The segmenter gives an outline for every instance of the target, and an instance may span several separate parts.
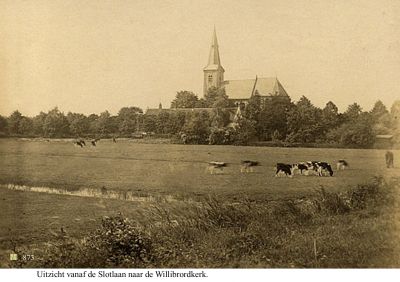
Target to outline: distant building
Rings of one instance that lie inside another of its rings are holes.
[[[394,136],[392,135],[376,135],[375,141],[374,148],[381,149],[390,149],[393,147],[394,143]]]
[[[203,92],[204,96],[211,87],[225,88],[225,92],[231,101],[232,100],[236,105],[247,104],[248,100],[254,95],[259,94],[262,102],[273,97],[280,97],[288,99],[290,98],[282,85],[276,77],[262,77],[258,78],[257,76],[253,79],[228,80],[224,80],[224,76],[225,70],[222,66],[219,52],[219,48],[215,28],[214,29],[207,67],[206,66],[203,70],[204,81]]]
[[[203,68],[203,94],[205,95],[210,87],[224,88],[229,99],[237,106],[243,106],[247,104],[250,98],[254,95],[259,95],[261,99],[261,103],[273,97],[279,97],[285,99],[290,99],[289,96],[277,77],[256,77],[252,79],[228,80],[224,80],[225,69],[222,67],[221,62],[216,32],[215,27],[214,29],[207,66]],[[189,109],[185,108],[163,109],[160,103],[159,109],[148,109],[146,112],[147,115],[156,115],[162,112],[175,112],[179,111],[183,112],[194,111],[206,111],[210,112],[213,109],[205,108],[197,108]],[[234,118],[236,110],[231,109]]]

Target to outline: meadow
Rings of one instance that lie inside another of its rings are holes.
[[[323,186],[336,191],[365,181],[372,176],[390,173],[397,174],[397,170],[388,171],[385,167],[384,150],[327,149],[305,148],[279,148],[257,147],[155,144],[140,144],[128,141],[121,141],[115,144],[108,140],[101,140],[97,146],[76,147],[69,141],[50,141],[0,140],[0,183],[5,184],[9,183],[60,188],[71,190],[83,188],[103,188],[114,190],[128,190],[139,195],[162,195],[180,197],[193,197],[212,194],[220,195],[229,198],[236,198],[243,195],[256,199],[298,196],[312,191],[316,188]],[[275,178],[275,166],[277,162],[294,163],[302,161],[316,160],[327,161],[334,165],[338,159],[346,159],[350,164],[350,168],[331,177],[311,177]],[[211,175],[205,171],[209,161],[222,161],[229,164],[223,172]],[[240,173],[240,161],[248,159],[259,161],[262,166],[256,167],[254,173]],[[395,151],[395,161],[400,157],[399,152]]]
[[[385,206],[383,210],[375,207],[367,212],[358,210],[352,216],[333,213],[329,216],[314,216],[311,224],[307,218],[301,225],[293,222],[293,210],[289,201],[315,197],[322,186],[329,193],[344,193],[360,184],[367,183],[376,175],[382,175],[389,180],[399,176],[399,168],[386,170],[383,150],[245,147],[235,146],[201,146],[162,144],[143,144],[126,140],[113,143],[108,140],[101,140],[96,146],[76,147],[69,141],[62,140],[46,142],[42,140],[2,139],[0,143],[0,236],[0,261],[2,266],[7,266],[7,255],[13,248],[38,250],[59,236],[61,227],[66,230],[70,238],[79,238],[97,229],[105,216],[113,216],[119,213],[152,230],[156,228],[148,222],[160,224],[173,220],[190,222],[205,210],[202,222],[215,222],[210,216],[226,219],[229,224],[216,224],[223,232],[190,225],[176,231],[169,225],[167,233],[173,234],[168,242],[163,241],[163,246],[182,244],[181,248],[188,257],[184,260],[177,254],[154,266],[179,267],[369,267],[379,266],[383,267],[398,266],[398,261],[393,259],[397,228],[393,223],[398,219],[398,211],[393,212],[393,207]],[[274,167],[277,162],[295,163],[300,161],[321,160],[335,164],[338,159],[345,159],[351,164],[348,170],[336,172],[333,177],[302,176],[298,175],[292,178],[275,177]],[[84,197],[8,190],[6,184],[11,184],[62,189],[72,192],[90,188],[105,191],[127,191],[143,200],[129,201],[110,199],[103,197]],[[332,243],[325,246],[325,253],[316,263],[312,248],[312,238]],[[257,160],[262,164],[252,173],[240,173],[240,160]],[[229,164],[222,172],[211,175],[206,170],[208,161],[223,161]],[[257,222],[269,230],[269,225],[276,229],[269,241],[261,235],[265,230],[256,228]],[[239,240],[231,253],[226,253],[231,245],[218,245],[230,236]],[[270,219],[271,203],[283,203],[283,210],[274,208]],[[164,239],[158,226],[154,236]],[[195,243],[200,244],[195,253],[191,253]],[[265,252],[265,241],[272,252]],[[400,154],[395,150],[395,164]],[[210,250],[218,250],[217,258]],[[272,222],[273,218],[279,219],[281,223]],[[294,218],[303,218],[303,215],[295,215]],[[192,247],[185,246],[189,241]]]

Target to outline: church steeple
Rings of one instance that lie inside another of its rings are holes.
[[[214,31],[213,33],[209,57],[207,66],[203,69],[204,73],[204,93],[205,95],[210,87],[215,87],[219,88],[223,84],[224,78],[224,69],[221,64],[219,52],[219,48],[217,38],[215,26],[214,27]]]
[[[216,32],[215,26],[214,25],[214,30],[212,40],[209,57],[208,64],[206,68],[209,67],[215,66],[219,66],[221,65],[220,61],[219,50]]]

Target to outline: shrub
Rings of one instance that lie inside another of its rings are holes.
[[[347,201],[340,194],[332,192],[327,192],[322,186],[317,192],[317,197],[315,200],[316,205],[318,210],[323,213],[330,214],[342,214],[346,213],[350,211],[350,207]]]
[[[372,182],[367,184],[359,185],[355,188],[352,189],[347,193],[351,207],[351,208],[356,209],[362,209],[366,208],[369,203],[377,204],[379,202],[384,202],[391,192],[387,190],[388,186],[382,177],[375,177]]]
[[[199,218],[199,222],[201,222],[202,227],[206,229],[213,228],[238,228],[242,230],[246,229],[248,225],[251,220],[250,212],[250,208],[248,204],[236,204],[238,205],[224,203],[215,197],[209,197],[198,210]]]
[[[151,240],[142,232],[141,232],[139,227],[134,225],[130,220],[122,217],[122,215],[118,215],[113,217],[107,217],[102,220],[101,227],[93,234],[86,239],[85,245],[89,250],[102,256],[104,261],[101,262],[110,267],[139,267],[144,265],[151,260],[150,252],[151,248]]]
[[[120,215],[103,218],[100,228],[93,233],[81,240],[68,238],[69,237],[61,234],[57,241],[53,242],[50,246],[46,247],[43,252],[37,255],[38,259],[27,263],[28,268],[29,267],[73,268],[94,267],[98,268],[113,267],[143,267],[149,264],[152,260],[151,253],[152,244],[148,236],[141,232],[141,230],[130,221]]]

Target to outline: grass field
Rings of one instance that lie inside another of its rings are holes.
[[[149,220],[162,220],[159,214],[153,214],[154,207],[162,208],[177,216],[182,210],[189,211],[193,206],[192,202],[178,200],[188,199],[200,202],[210,194],[232,204],[245,199],[259,205],[272,200],[300,198],[315,194],[315,190],[322,186],[331,192],[340,192],[367,182],[375,175],[383,175],[387,178],[398,177],[400,173],[399,168],[385,169],[384,150],[243,147],[235,146],[201,146],[158,144],[140,144],[127,141],[122,141],[115,144],[107,140],[101,140],[96,147],[89,146],[82,148],[73,146],[72,142],[60,141],[49,142],[2,139],[0,143],[0,184],[16,184],[32,186],[42,186],[72,190],[88,188],[129,191],[137,196],[172,197],[179,201],[160,202],[148,201],[138,202],[15,191],[0,187],[0,262],[7,260],[7,254],[14,244],[18,246],[29,244],[37,247],[41,244],[52,240],[61,227],[65,228],[71,237],[79,237],[95,229],[99,224],[102,216],[111,215],[121,212],[128,217],[144,223]],[[395,231],[391,229],[375,238],[367,233],[377,229],[393,228],[393,218],[387,213],[382,221],[378,218],[368,218],[364,223],[358,222],[363,215],[347,218],[330,218],[331,226],[325,230],[320,227],[311,231],[319,233],[324,240],[336,240],[328,236],[342,236],[348,231],[348,242],[357,242],[354,234],[367,240],[362,246],[373,246],[379,255],[358,265],[357,260],[366,258],[364,254],[347,258],[348,263],[331,262],[326,265],[335,267],[352,266],[389,266],[393,265],[391,249],[394,244],[393,240],[388,240]],[[274,165],[278,162],[294,163],[300,161],[317,160],[326,161],[335,164],[337,159],[346,159],[350,164],[350,169],[334,173],[334,177],[303,176],[297,175],[293,178],[275,177]],[[211,175],[205,171],[208,161],[223,161],[229,163],[222,173]],[[240,161],[247,159],[261,161],[261,166],[256,168],[254,173],[240,173]],[[288,267],[290,263],[257,263],[247,262],[221,263],[216,266],[279,266]],[[395,165],[400,156],[400,151],[395,151]],[[342,222],[349,224],[348,230],[343,230]],[[386,242],[381,251],[376,244]],[[341,252],[352,252],[347,245]],[[301,262],[298,266],[310,266],[305,262]],[[301,245],[296,252],[301,252]],[[302,232],[308,232],[306,227]],[[210,248],[217,249],[217,245]],[[340,257],[340,252],[335,255]]]
[[[35,142],[16,140],[0,140],[0,183],[24,184],[34,186],[62,187],[70,190],[86,187],[129,190],[140,195],[166,195],[195,197],[212,193],[230,198],[234,198],[244,194],[255,199],[265,198],[288,197],[312,191],[321,185],[333,190],[345,188],[365,181],[372,176],[382,174],[399,174],[398,169],[388,171],[384,164],[384,150],[376,150],[289,148],[246,147],[234,146],[201,146],[157,144],[138,144],[127,141],[114,144],[107,140],[100,141],[96,147],[89,146],[84,148],[74,147],[71,142]],[[350,169],[336,174],[332,177],[311,177],[274,178],[274,167],[277,162],[295,163],[300,161],[321,160],[334,164],[337,159],[346,159],[350,164]],[[223,161],[229,164],[221,174],[213,175],[205,173],[208,161]],[[240,173],[240,161],[247,159],[260,161],[262,166],[256,168],[255,173],[244,174]],[[395,161],[400,157],[400,153],[395,151]]]

